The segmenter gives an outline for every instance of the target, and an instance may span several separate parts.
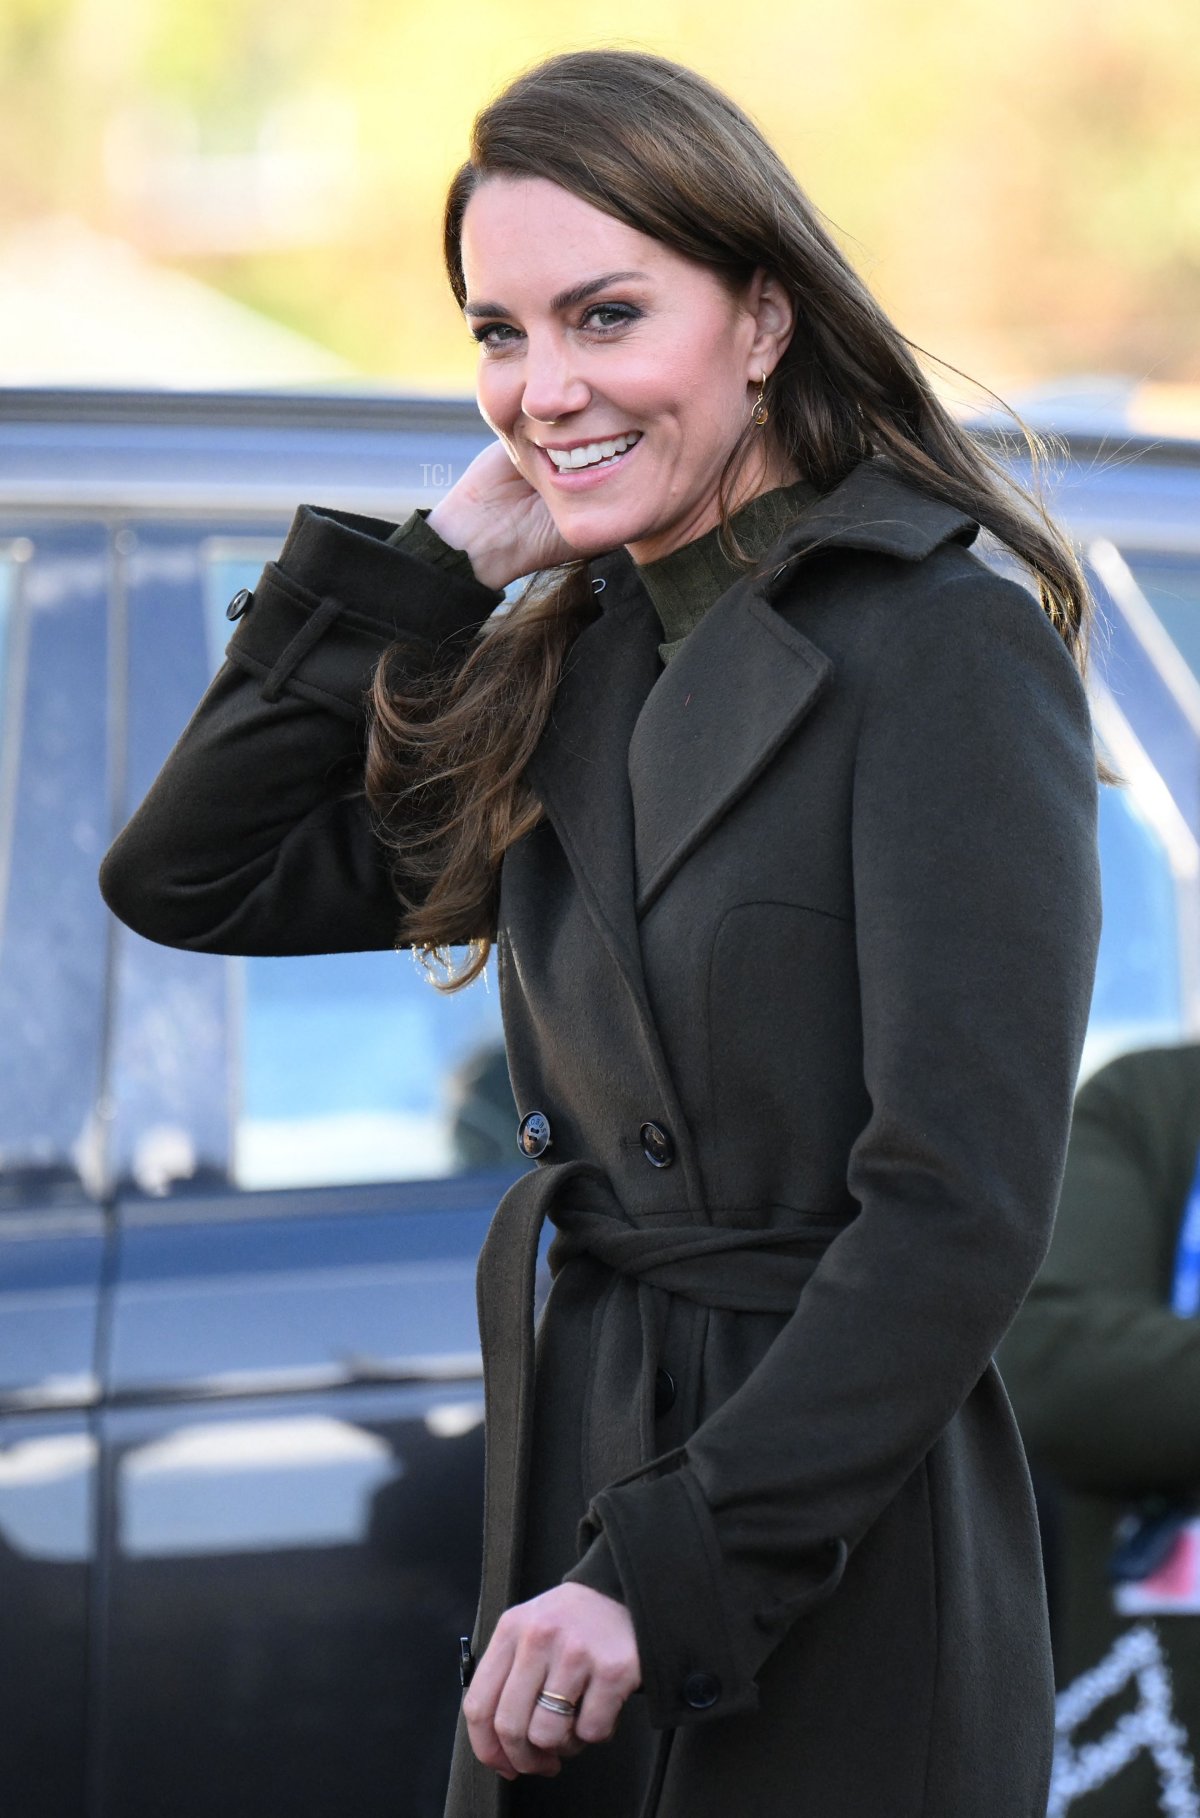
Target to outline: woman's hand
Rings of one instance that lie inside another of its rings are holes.
[[[567,1583],[504,1612],[462,1703],[471,1744],[478,1760],[510,1780],[522,1773],[556,1776],[564,1759],[579,1753],[584,1745],[605,1740],[614,1732],[623,1703],[642,1681],[633,1623],[623,1603],[585,1586]],[[575,1717],[562,1717],[536,1704],[543,1689],[577,1704]]]
[[[503,443],[496,440],[475,457],[445,497],[429,512],[428,525],[452,547],[466,550],[477,578],[488,587],[503,588],[519,577],[597,552],[578,550],[561,538],[542,496],[521,474]]]

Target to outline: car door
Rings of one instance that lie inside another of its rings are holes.
[[[90,1597],[94,1592],[101,1286],[107,1257],[101,1198],[105,1134],[103,1072],[108,954],[104,911],[94,877],[108,837],[112,777],[106,715],[109,686],[107,606],[109,569],[107,538],[99,525],[0,520],[0,1709],[0,1810],[14,1818],[80,1818],[88,1792]]]
[[[100,1505],[107,1565],[96,1681],[104,1705],[97,1818],[209,1818],[218,1811],[262,1818],[427,1818],[441,1812],[458,1696],[456,1642],[473,1617],[480,1537],[482,1402],[473,1284],[475,1258],[495,1201],[518,1165],[495,993],[489,982],[447,1000],[431,988],[406,953],[235,960],[163,949],[114,929],[110,1162],[116,1189],[110,1340],[105,1362]],[[140,798],[218,664],[229,630],[224,606],[278,550],[285,524],[130,520],[117,536],[124,661],[123,818]]]

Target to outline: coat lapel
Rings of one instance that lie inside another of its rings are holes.
[[[837,547],[884,553],[908,562],[922,559],[951,536],[970,542],[978,527],[965,512],[915,491],[876,460],[860,462],[832,492],[818,498],[786,531],[755,573],[736,582],[709,610],[664,671],[656,652],[662,629],[630,556],[618,549],[590,566],[594,582],[603,581],[602,615],[581,634],[570,654],[549,725],[528,768],[529,781],[545,806],[608,947],[644,1007],[638,922],[676,872],[810,714],[833,678],[832,660],[771,604],[792,581],[796,557]]]
[[[753,574],[735,582],[701,619],[650,694],[632,734],[629,762],[634,807],[637,913],[644,916],[682,864],[739,799],[817,705],[835,673],[830,658],[777,611],[772,603],[792,582],[797,557],[836,548],[884,553],[904,561],[920,561],[951,536],[970,542],[979,526],[948,503],[921,495],[877,461],[863,461],[829,494],[819,497],[790,525]]]
[[[721,597],[687,639],[647,701],[631,738],[628,760],[635,807],[637,914],[643,916],[681,865],[746,790],[811,711],[829,683],[833,667],[829,658],[776,612],[749,583],[742,580]]]

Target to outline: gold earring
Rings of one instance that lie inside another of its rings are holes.
[[[760,390],[752,414],[752,422],[760,427],[767,422],[769,414],[769,409],[764,400],[767,380],[765,370],[762,374]]]

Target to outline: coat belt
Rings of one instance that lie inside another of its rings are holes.
[[[584,1417],[584,1481],[594,1490],[635,1470],[654,1456],[654,1388],[657,1363],[655,1292],[681,1296],[701,1306],[747,1312],[790,1313],[833,1233],[830,1225],[771,1229],[680,1225],[641,1227],[630,1224],[601,1168],[589,1161],[543,1164],[514,1183],[497,1207],[478,1262],[477,1296],[484,1365],[485,1435],[484,1549],[479,1609],[473,1644],[476,1657],[484,1650],[502,1612],[516,1600],[524,1535],[534,1392],[534,1284],[541,1228],[548,1215],[558,1229],[549,1257],[555,1272],[569,1260],[586,1254],[611,1268],[614,1277],[600,1307]],[[638,1421],[599,1419],[601,1407],[639,1410]]]

